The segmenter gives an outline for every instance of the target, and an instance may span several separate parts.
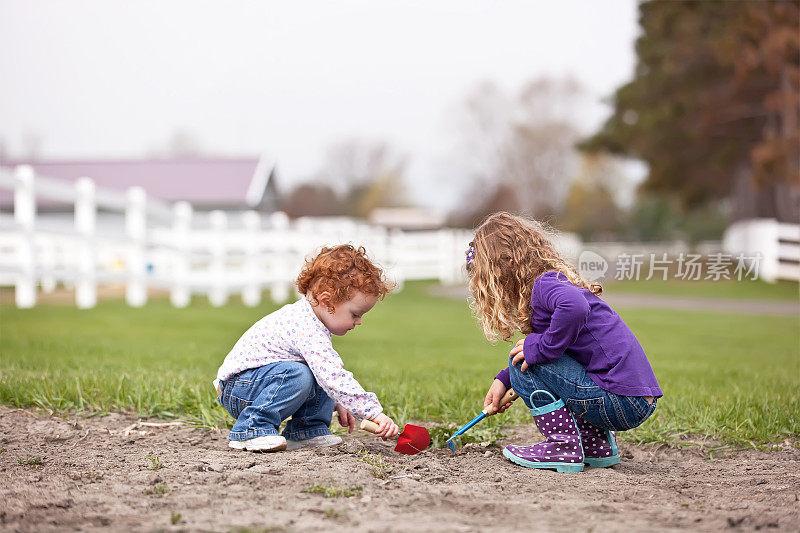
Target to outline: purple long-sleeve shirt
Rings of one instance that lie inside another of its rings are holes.
[[[600,387],[608,391],[625,396],[662,396],[662,392],[642,347],[630,329],[617,314],[601,299],[588,290],[576,286],[569,282],[564,274],[551,271],[541,275],[535,280],[531,302],[532,309],[531,322],[534,331],[524,339],[523,355],[529,366],[554,361],[566,353],[585,367],[590,378]],[[510,388],[509,369],[505,368],[495,376]]]

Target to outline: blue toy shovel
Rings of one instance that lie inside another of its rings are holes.
[[[453,451],[455,451],[455,446],[454,439],[467,431],[483,419],[488,416],[496,414],[491,405],[485,408],[480,414],[453,434],[446,442],[447,446]],[[512,389],[509,388],[498,404],[502,406],[515,400],[520,396]]]

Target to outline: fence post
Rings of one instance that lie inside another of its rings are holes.
[[[190,234],[193,212],[191,204],[180,200],[173,205],[173,238],[172,281],[170,292],[170,301],[173,306],[179,308],[187,307],[191,300],[191,292],[188,281],[191,250]]]
[[[127,262],[128,277],[126,289],[126,302],[133,307],[140,307],[145,305],[147,301],[145,246],[146,228],[146,194],[143,188],[136,186],[127,189],[127,203],[125,218],[126,233],[130,241]]]
[[[752,255],[761,254],[761,259],[758,269],[759,278],[771,284],[778,280],[779,260],[779,253],[778,222],[773,219],[753,219],[739,221],[728,227],[723,236],[723,248],[726,253],[735,254],[739,253]]]
[[[76,182],[76,197],[74,211],[74,218],[75,228],[80,240],[78,255],[78,272],[75,296],[77,307],[81,309],[93,308],[97,302],[95,243],[96,219],[96,204],[95,185],[93,181],[87,177],[81,177]]]
[[[33,308],[36,302],[35,252],[34,234],[36,213],[36,205],[34,175],[33,168],[27,165],[22,165],[15,168],[16,181],[14,196],[14,220],[21,227],[22,238],[18,252],[20,270],[15,283],[15,301],[18,308]]]
[[[243,222],[245,230],[245,265],[244,269],[245,279],[245,284],[242,290],[242,300],[245,305],[249,307],[256,307],[261,301],[261,286],[259,282],[259,270],[258,257],[260,249],[260,239],[261,217],[256,211],[248,211],[243,214]]]
[[[208,296],[210,304],[216,307],[224,305],[228,299],[228,291],[225,266],[226,262],[227,248],[226,234],[227,222],[227,217],[226,213],[220,210],[215,210],[210,213],[210,221],[212,230],[211,245],[210,283]]]

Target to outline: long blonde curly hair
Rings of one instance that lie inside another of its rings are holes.
[[[599,296],[602,292],[601,284],[585,282],[577,272],[555,249],[549,237],[552,231],[540,222],[505,212],[498,212],[489,216],[476,230],[474,240],[470,245],[474,250],[474,256],[467,265],[469,288],[472,295],[470,306],[487,339],[493,343],[501,339],[508,341],[517,330],[527,335],[532,332],[531,317],[531,300],[535,278],[546,272],[556,271],[564,274],[570,282]]]

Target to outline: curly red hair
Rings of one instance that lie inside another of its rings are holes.
[[[300,293],[304,295],[310,293],[316,300],[316,295],[328,291],[331,295],[328,311],[333,313],[335,304],[350,300],[357,291],[383,299],[395,286],[384,279],[382,269],[371,262],[363,246],[356,248],[351,245],[339,245],[334,247],[323,247],[315,257],[308,259],[295,283]]]

